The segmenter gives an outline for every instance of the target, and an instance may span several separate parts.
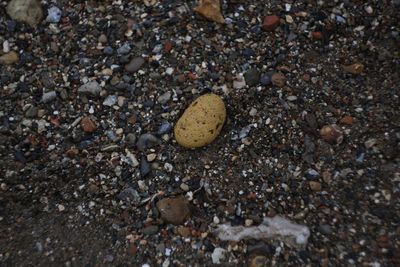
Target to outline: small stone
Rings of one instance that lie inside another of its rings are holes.
[[[253,220],[249,219],[246,219],[245,222],[245,226],[249,227],[250,226],[253,224]]]
[[[60,21],[62,13],[60,9],[58,7],[54,6],[48,9],[48,14],[46,18],[46,21],[52,23],[58,23]]]
[[[213,252],[211,256],[213,265],[214,264],[221,264],[221,261],[225,259],[225,256],[226,250],[222,248],[218,247],[216,247]]]
[[[220,0],[200,0],[200,5],[194,8],[193,9],[193,10],[209,20],[222,24],[224,24],[225,20],[221,12]]]
[[[256,69],[249,69],[244,75],[245,81],[247,85],[251,87],[252,86],[257,86],[260,81],[260,74],[258,70]]]
[[[129,44],[127,43],[125,43],[125,44],[121,46],[121,47],[117,49],[117,53],[121,55],[123,55],[128,54],[131,50],[131,48]]]
[[[178,196],[180,197],[172,198],[165,198],[159,201],[158,201],[156,205],[161,217],[165,222],[177,225],[181,224],[189,217],[190,213],[188,202],[186,198],[182,196]]]
[[[145,60],[141,57],[134,57],[126,66],[125,64],[125,69],[128,73],[129,72],[133,73],[139,70],[145,62]]]
[[[297,100],[297,96],[288,96],[287,99],[288,101],[292,102]]]
[[[117,103],[119,107],[123,107],[126,101],[126,98],[123,96],[118,96],[118,98]]]
[[[262,25],[262,29],[265,31],[272,31],[279,25],[280,21],[279,17],[275,15],[270,15],[265,17]]]
[[[42,97],[41,102],[46,103],[48,103],[54,100],[55,98],[56,100],[57,95],[55,91],[50,91],[52,92],[48,92],[42,95]]]
[[[285,79],[286,79],[284,74],[280,73],[274,73],[271,78],[273,85],[280,87],[283,87],[284,86],[286,82]]]
[[[311,78],[309,74],[304,74],[303,77],[302,77],[305,82],[309,82]]]
[[[136,141],[136,135],[134,133],[130,133],[126,135],[125,139],[126,143],[130,145],[131,146],[135,145]]]
[[[95,96],[100,94],[101,90],[100,84],[96,81],[91,81],[79,87],[78,92],[81,93],[95,95]]]
[[[138,149],[141,151],[145,151],[146,149],[151,147],[155,145],[160,143],[160,140],[156,137],[153,135],[149,133],[145,133],[147,134],[142,134],[139,138],[137,144],[136,144]]]
[[[171,92],[167,91],[169,92],[166,92],[158,97],[157,100],[160,104],[164,105],[165,104],[170,100],[171,96]]]
[[[145,235],[153,235],[157,233],[158,233],[158,226],[154,225],[149,225],[151,226],[148,226],[142,229],[141,232]]]
[[[98,39],[98,42],[103,44],[107,43],[108,39],[106,35],[105,34],[101,34]]]
[[[36,0],[11,0],[8,4],[6,9],[9,16],[14,20],[24,22],[28,24],[32,27],[34,27],[39,24],[43,17],[43,13],[40,1]]]
[[[183,182],[180,186],[181,189],[186,192],[190,190],[190,189],[188,185],[184,183]]]
[[[349,116],[345,116],[340,120],[340,124],[351,125],[353,124],[353,117]]]
[[[246,82],[243,76],[239,74],[238,74],[233,82],[233,88],[236,89],[241,89],[246,86]]]
[[[114,50],[111,46],[107,46],[103,49],[103,53],[109,56],[113,55],[114,54]]]
[[[323,39],[323,35],[322,32],[318,31],[315,31],[311,33],[312,38],[314,39],[318,39],[319,40]]]
[[[147,162],[146,157],[142,157],[140,163],[140,174],[141,178],[143,178],[147,176],[151,171],[151,167],[149,163]]]
[[[190,236],[191,234],[190,228],[186,227],[181,227],[183,226],[179,227],[178,227],[177,231],[179,235],[180,235],[185,238]]]
[[[319,231],[323,234],[328,235],[332,234],[332,229],[330,225],[324,224],[319,226]]]
[[[360,63],[355,63],[350,65],[344,66],[343,65],[343,70],[346,72],[356,75],[360,74],[362,73],[364,69],[364,65]]]
[[[157,135],[162,135],[168,133],[172,129],[172,125],[168,121],[164,121],[160,126],[157,132]]]
[[[117,100],[117,96],[115,95],[110,95],[104,100],[103,105],[111,107],[116,104]]]
[[[130,187],[123,190],[123,191],[119,193],[117,197],[121,200],[125,202],[125,203],[129,203],[136,204],[140,203],[141,198],[138,192],[134,189]]]
[[[147,161],[150,162],[152,162],[156,159],[157,155],[156,153],[153,153],[149,154],[145,157],[147,157]]]
[[[377,141],[377,139],[373,138],[368,140],[364,143],[364,144],[367,149],[369,149],[376,145]]]
[[[18,62],[19,58],[17,53],[14,51],[12,51],[0,56],[0,64],[5,65],[11,65],[17,62]]]
[[[331,124],[333,125],[328,125],[323,127],[320,131],[320,135],[322,139],[329,143],[334,144],[340,144],[343,140],[343,134],[340,128],[340,127],[335,124]]]
[[[261,76],[260,83],[265,86],[271,84],[271,76],[267,74],[265,74]]]
[[[311,181],[310,180],[309,185],[311,189],[311,190],[316,191],[321,191],[322,188],[321,183],[315,181]]]
[[[25,111],[25,116],[29,118],[33,118],[33,117],[37,116],[38,108],[34,106],[30,106],[26,112]]]
[[[332,179],[332,176],[330,172],[328,171],[324,171],[322,174],[323,181],[328,184],[330,184]]]
[[[84,132],[89,133],[93,133],[97,128],[96,124],[89,118],[91,117],[83,117],[81,121],[81,126]]]

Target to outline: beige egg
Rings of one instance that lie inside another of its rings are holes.
[[[226,110],[224,102],[218,95],[212,94],[207,94],[199,97],[186,109],[176,124],[174,130],[176,141],[182,146],[188,148],[196,148],[208,145],[218,136],[224,124],[226,117]]]

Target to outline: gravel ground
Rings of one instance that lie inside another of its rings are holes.
[[[0,93],[0,266],[210,266],[219,264],[225,266],[400,266],[400,163],[399,158],[400,123],[399,108],[400,60],[400,0],[350,1],[264,1],[225,0],[221,5],[226,25],[208,21],[194,12],[195,1],[168,0],[122,1],[55,1],[42,1],[43,19],[36,26],[14,21],[6,12],[7,1],[0,1]],[[187,106],[199,96],[209,92],[221,95],[227,107],[227,120],[220,134],[212,144],[196,150],[183,149],[175,141],[172,128]],[[279,215],[309,228],[311,233],[307,246],[293,247],[278,238],[258,240],[221,241],[212,229],[221,224],[258,226],[264,218]],[[263,22],[266,15],[277,15],[281,22],[267,32]],[[55,8],[48,17],[49,7],[59,7],[61,19]]]

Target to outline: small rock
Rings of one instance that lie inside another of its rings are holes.
[[[332,229],[330,225],[324,224],[319,226],[319,231],[323,234],[328,235],[332,234]]]
[[[107,43],[108,39],[106,35],[105,34],[101,34],[98,39],[98,42],[103,44]]]
[[[332,179],[332,176],[330,172],[328,171],[324,171],[322,174],[323,181],[328,184],[330,184]]]
[[[158,97],[157,100],[160,104],[164,105],[165,104],[170,100],[171,96],[171,92],[167,91],[169,92],[166,92]]]
[[[262,29],[265,31],[272,31],[279,25],[280,21],[279,17],[275,15],[270,15],[265,17],[262,25]]]
[[[233,82],[233,88],[236,89],[240,89],[246,86],[246,82],[243,76],[239,74],[238,74]]]
[[[256,69],[249,69],[244,75],[245,81],[247,85],[251,87],[252,86],[257,86],[260,81],[260,74],[258,70]]]
[[[157,132],[157,135],[162,135],[168,133],[172,129],[172,125],[168,121],[164,121],[160,126]]]
[[[34,106],[30,106],[32,107],[29,107],[27,111],[25,112],[25,116],[29,118],[33,118],[33,117],[37,116],[38,108]]]
[[[186,237],[185,238],[190,236],[191,234],[190,228],[186,227],[181,227],[183,226],[179,227],[178,227],[177,231],[179,235],[181,235],[182,237]]]
[[[288,95],[287,100],[292,102],[297,100],[297,96],[289,96]]]
[[[329,143],[334,144],[340,144],[343,140],[343,134],[340,128],[335,124],[331,124],[333,125],[328,125],[323,127],[320,131],[320,135],[322,139]]]
[[[54,100],[55,98],[56,100],[57,95],[55,91],[50,91],[52,92],[48,92],[42,95],[42,97],[41,102],[46,103],[48,103]]]
[[[125,66],[125,70],[128,72],[134,73],[134,72],[138,71],[145,62],[145,60],[141,57],[135,57],[126,65]]]
[[[225,256],[226,250],[222,248],[218,247],[216,247],[213,252],[211,256],[213,265],[214,264],[221,264],[221,261],[225,259]]]
[[[145,151],[146,149],[151,147],[155,145],[160,143],[160,140],[156,137],[153,135],[149,133],[145,133],[147,134],[142,134],[139,138],[137,144],[136,144],[138,149],[141,151]]]
[[[285,79],[286,79],[284,74],[280,73],[274,73],[271,78],[273,85],[280,87],[283,87],[284,86],[286,82]]]
[[[373,147],[377,143],[377,139],[373,138],[368,140],[364,143],[364,144],[367,149],[369,149]]]
[[[148,154],[146,157],[148,162],[152,162],[156,159],[157,155],[156,153],[150,153],[152,154]]]
[[[93,133],[97,128],[96,124],[89,118],[91,117],[83,117],[81,121],[81,126],[84,132],[89,133]]]
[[[81,93],[95,95],[99,95],[101,91],[101,89],[100,84],[96,81],[91,81],[79,87],[78,92]]]
[[[340,120],[340,124],[351,125],[353,124],[353,117],[349,116],[345,116]]]
[[[134,133],[130,133],[128,134],[127,134],[125,138],[125,142],[131,146],[135,145],[136,141],[136,135]]]
[[[140,174],[142,178],[146,177],[151,171],[151,167],[149,163],[147,162],[146,157],[142,157],[141,161],[140,162]]]
[[[343,65],[343,70],[346,72],[356,75],[360,74],[362,73],[364,69],[364,65],[360,63],[355,63],[350,65],[344,66]]]
[[[8,4],[6,9],[9,16],[14,20],[24,22],[28,24],[32,27],[34,27],[39,24],[43,17],[43,13],[40,1],[36,0],[11,0]]]
[[[323,35],[322,32],[318,31],[315,31],[311,33],[312,38],[314,39],[318,39],[319,40],[323,39]]]
[[[188,185],[184,183],[183,182],[180,186],[181,189],[186,192],[190,190],[190,189]]]
[[[46,21],[52,23],[58,23],[60,21],[62,12],[61,11],[58,7],[54,6],[48,9],[48,16],[46,17]]]
[[[149,225],[151,226],[148,226],[142,229],[141,232],[145,235],[153,235],[157,233],[158,233],[158,226],[154,225]]]
[[[311,189],[311,190],[316,191],[321,191],[322,188],[321,183],[320,183],[316,181],[311,181],[310,180],[309,185]]]
[[[190,214],[190,212],[188,202],[186,198],[181,196],[174,198],[165,198],[159,201],[158,201],[156,205],[162,219],[168,223],[170,223],[176,225],[182,224],[187,218]]]
[[[222,24],[224,24],[225,20],[221,12],[220,0],[200,0],[200,5],[194,8],[193,9],[193,10],[209,20]]]
[[[129,44],[127,43],[125,43],[125,44],[121,46],[121,47],[117,49],[117,53],[121,55],[123,55],[128,54],[131,50],[131,48]]]
[[[15,63],[18,62],[19,58],[17,53],[14,51],[12,51],[0,56],[0,64],[5,65],[10,65]]]
[[[271,84],[271,76],[267,74],[265,74],[261,76],[260,83],[265,86]]]
[[[111,107],[116,104],[117,100],[117,96],[115,95],[110,95],[104,100],[103,105]]]
[[[123,190],[123,191],[119,193],[117,197],[121,200],[127,203],[137,204],[140,203],[141,198],[140,197],[139,193],[134,189],[130,187]]]

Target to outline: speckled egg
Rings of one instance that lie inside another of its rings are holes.
[[[223,101],[217,94],[207,94],[199,97],[186,109],[176,124],[174,130],[176,141],[182,146],[188,148],[196,148],[205,146],[211,143],[219,134],[224,124],[226,117],[226,109]]]

